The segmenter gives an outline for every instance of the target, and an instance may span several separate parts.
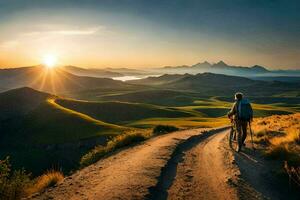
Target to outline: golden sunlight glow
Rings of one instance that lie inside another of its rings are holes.
[[[44,66],[48,68],[52,68],[56,67],[57,61],[57,57],[53,55],[48,54],[50,55],[45,55],[43,59],[43,64],[46,65]]]

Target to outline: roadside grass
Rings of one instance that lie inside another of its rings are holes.
[[[285,170],[290,169],[289,172],[297,173],[300,166],[300,112],[295,114],[285,115],[276,115],[268,117],[262,118],[258,118],[253,122],[252,126],[254,133],[254,141],[259,144],[263,145],[264,153],[265,157],[271,159],[279,160],[286,163],[285,166]],[[300,181],[300,176],[292,175],[298,177],[298,181]]]
[[[139,130],[132,130],[114,137],[104,146],[99,145],[95,147],[87,153],[81,157],[80,163],[80,167],[83,168],[90,165],[94,163],[118,149],[135,144],[148,139],[153,136],[158,134],[162,134],[171,132],[179,130],[177,129],[179,128],[172,126],[161,125],[156,127],[152,130],[151,129]]]
[[[82,168],[92,164],[96,162],[108,154],[114,151],[119,148],[120,148],[139,142],[143,141],[151,137],[152,133],[148,130],[143,130],[139,131],[130,131],[119,135],[114,137],[104,146],[99,145],[81,157],[80,162],[80,167]]]
[[[20,170],[13,170],[8,157],[5,159],[0,161],[0,200],[17,200],[28,197],[36,193],[42,192],[47,188],[51,187],[62,181],[64,177],[62,173],[58,171],[51,170],[38,177],[34,179],[31,179],[31,174],[26,172],[24,169]]]
[[[51,170],[38,177],[32,181],[33,183],[28,186],[25,190],[25,193],[29,196],[33,194],[42,192],[47,188],[52,187],[57,184],[61,182],[64,178],[64,175],[59,171]]]

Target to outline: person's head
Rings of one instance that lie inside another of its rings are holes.
[[[235,100],[237,101],[242,100],[243,96],[243,94],[239,92],[235,94]]]

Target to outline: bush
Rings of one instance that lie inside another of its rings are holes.
[[[109,153],[117,149],[145,140],[151,136],[152,135],[146,132],[140,132],[132,131],[116,136],[109,141],[106,146],[97,146],[89,152],[83,156],[82,157],[80,161],[80,165],[81,167],[85,167],[92,164],[96,162],[102,158]]]
[[[1,160],[0,161],[0,194],[1,200],[11,200],[20,199],[26,195],[24,190],[27,185],[30,184],[30,174],[26,173],[25,169],[19,170],[11,171],[11,166],[9,161],[9,157],[5,158],[7,159]]]
[[[153,133],[156,134],[163,134],[172,132],[180,130],[178,128],[174,126],[164,125],[160,125],[156,126],[153,130]]]

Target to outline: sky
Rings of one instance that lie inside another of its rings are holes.
[[[300,69],[300,1],[296,0],[180,0],[87,0],[83,1],[75,0],[0,0],[0,68],[15,67],[37,65],[43,62],[44,57],[56,57],[60,65],[74,65],[84,67],[122,67],[143,68],[175,65],[191,65],[202,61],[217,62],[221,60],[232,65],[252,66],[257,64],[273,69]]]

